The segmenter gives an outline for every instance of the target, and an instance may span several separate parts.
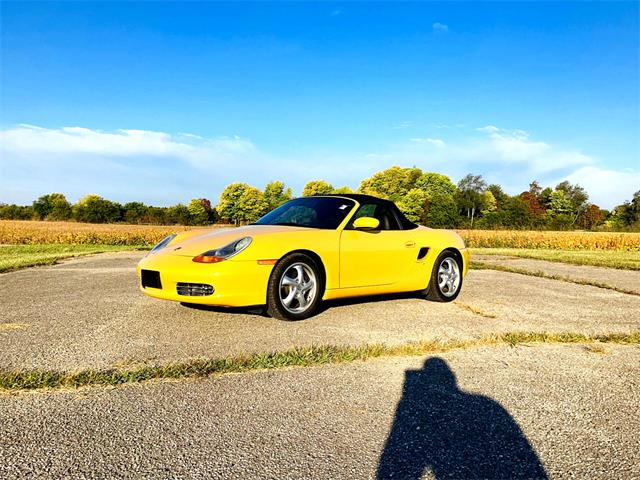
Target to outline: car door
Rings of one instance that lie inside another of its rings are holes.
[[[401,281],[415,261],[417,253],[413,230],[402,230],[400,222],[394,212],[383,202],[367,202],[360,205],[359,209],[341,234],[340,241],[340,288],[349,288],[392,284]],[[363,216],[372,217],[378,219],[380,224],[378,229],[369,231],[353,229],[352,224],[355,219]]]

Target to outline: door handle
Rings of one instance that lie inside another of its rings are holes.
[[[405,247],[410,248],[412,248],[416,246],[415,241],[408,241],[405,243]]]

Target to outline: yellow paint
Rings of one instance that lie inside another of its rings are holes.
[[[280,259],[294,251],[312,252],[320,258],[326,274],[326,283],[323,298],[328,299],[419,290],[426,288],[436,259],[443,250],[450,248],[458,250],[463,258],[463,276],[467,273],[469,254],[460,236],[451,231],[430,229],[422,226],[411,230],[344,230],[358,206],[356,201],[356,206],[337,229],[330,230],[288,226],[252,225],[236,228],[180,232],[163,250],[147,255],[137,266],[138,277],[142,269],[159,271],[163,289],[140,288],[146,294],[156,298],[193,303],[226,306],[265,305],[268,280],[275,265],[265,264],[264,259]],[[245,236],[253,237],[251,244],[239,254],[219,263],[206,264],[193,262],[192,258],[206,251],[220,247]],[[175,288],[178,282],[210,284],[215,290],[213,295],[203,297],[178,295]],[[421,247],[429,248],[428,254],[422,259],[416,259]]]

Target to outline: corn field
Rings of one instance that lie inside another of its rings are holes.
[[[0,244],[95,244],[145,246],[153,245],[169,234],[194,228],[176,225],[168,226],[144,225],[109,224],[95,224],[71,222],[25,221],[7,221],[0,221]]]
[[[228,228],[228,225],[215,225],[208,227],[201,227],[109,224],[92,224],[72,222],[24,221],[8,220],[1,220],[0,225],[0,244],[93,244],[147,246],[154,244],[170,233],[197,228]],[[580,250],[603,250],[640,251],[640,234],[634,233],[563,231],[520,231],[498,230],[458,230],[468,247]]]
[[[568,231],[525,231],[503,230],[458,230],[468,247],[491,248],[552,249],[557,250],[596,250],[640,251],[640,233],[602,232]]]

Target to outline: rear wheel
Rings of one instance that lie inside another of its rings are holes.
[[[459,295],[462,284],[462,265],[459,257],[450,251],[445,251],[440,254],[436,260],[426,292],[427,299],[440,302],[448,302],[452,301]]]
[[[269,281],[267,295],[267,312],[271,317],[283,320],[300,320],[312,317],[317,311],[324,291],[324,282],[321,269],[315,260],[306,254],[294,253],[285,257],[275,266]]]

